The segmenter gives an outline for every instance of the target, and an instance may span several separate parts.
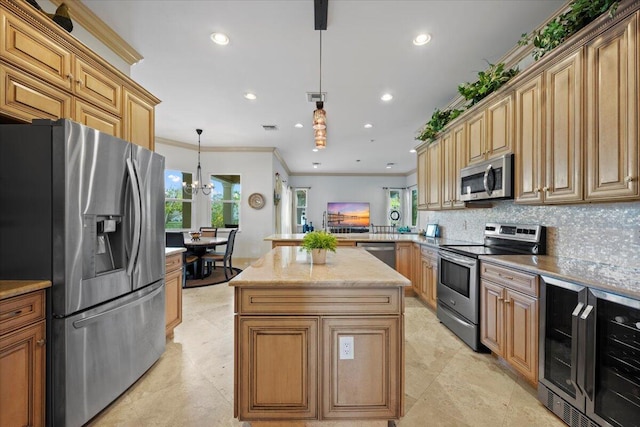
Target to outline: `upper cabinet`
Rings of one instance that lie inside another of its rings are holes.
[[[512,152],[513,140],[513,95],[509,94],[506,96],[493,98],[493,101],[484,108],[473,115],[467,120],[468,137],[467,156],[466,163],[470,164],[482,161]]]
[[[587,62],[586,67],[587,79],[586,86],[587,160],[586,199],[590,201],[637,198],[639,194],[638,178],[640,174],[638,154],[638,72],[638,11],[630,17],[591,42],[586,45]]]
[[[37,118],[59,119],[68,118],[99,130],[151,149],[154,147],[154,108],[160,101],[128,77],[113,67],[46,17],[27,4],[12,2],[2,2],[0,7],[0,83],[5,89],[0,94],[0,115],[27,122]]]

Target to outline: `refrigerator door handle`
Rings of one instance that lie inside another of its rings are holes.
[[[161,282],[155,288],[151,287],[148,293],[137,299],[127,301],[113,308],[107,310],[73,322],[73,326],[77,329],[83,328],[90,324],[94,323],[100,320],[104,317],[114,315],[122,311],[135,305],[140,305],[156,296],[160,291],[161,293],[163,283]]]
[[[572,332],[571,355],[571,380],[574,386],[582,393],[584,393],[581,382],[578,381],[578,376],[579,368],[578,364],[579,354],[579,316],[584,307],[584,303],[578,302],[572,313]]]
[[[589,325],[590,320],[589,318],[594,309],[593,305],[587,305],[580,316],[580,329],[581,337],[583,337],[585,343],[583,346],[583,353],[581,359],[582,362],[580,367],[580,371],[582,374],[579,378],[581,387],[584,391],[585,396],[591,401],[593,401],[593,386],[591,382],[587,383],[587,378],[590,374],[588,371],[593,364],[587,362],[586,358],[592,357],[594,336],[590,330]]]
[[[134,217],[134,233],[132,241],[132,247],[127,267],[127,274],[131,275],[136,262],[140,246],[141,230],[141,204],[140,191],[137,176],[134,165],[131,159],[129,157],[126,161],[132,192]]]

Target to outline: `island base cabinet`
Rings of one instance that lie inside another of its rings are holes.
[[[326,318],[322,320],[323,344],[321,348],[323,364],[322,377],[322,419],[365,419],[370,418],[393,419],[401,416],[395,409],[404,406],[397,403],[401,397],[398,392],[398,380],[402,374],[396,368],[401,357],[401,345],[398,341],[400,336],[400,318]],[[353,345],[350,349],[352,354],[345,357],[345,349],[341,349],[341,341],[350,344],[352,339]]]
[[[317,394],[318,362],[317,358],[318,328],[319,319],[303,317],[255,317],[238,319],[236,342],[236,385],[236,415],[241,420],[300,419],[317,419]]]

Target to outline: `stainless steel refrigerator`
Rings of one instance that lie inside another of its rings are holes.
[[[47,279],[53,281],[48,297],[47,386],[47,425],[78,427],[87,422],[122,393],[156,362],[165,349],[164,228],[164,157],[143,148],[68,120],[34,120],[32,124],[8,124],[0,126],[0,279]]]

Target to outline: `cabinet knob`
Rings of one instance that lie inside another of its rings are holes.
[[[545,192],[548,192],[550,190],[549,187],[546,186],[541,189]]]
[[[628,176],[625,178],[625,182],[628,183],[635,181],[635,178],[632,176]]]
[[[82,80],[78,79],[77,78],[76,82],[78,85],[82,85]]]
[[[541,189],[539,188],[541,187],[537,187],[533,189],[533,191],[535,194],[539,193]]]
[[[511,302],[511,300],[505,299],[504,302],[506,304],[510,304]]]
[[[67,76],[66,76],[68,80],[72,81],[74,77],[72,74],[67,74]]]
[[[504,298],[502,297],[498,297],[498,301],[504,301]]]
[[[45,339],[41,339],[36,342],[38,346],[40,346],[41,347],[45,345],[46,341]]]

